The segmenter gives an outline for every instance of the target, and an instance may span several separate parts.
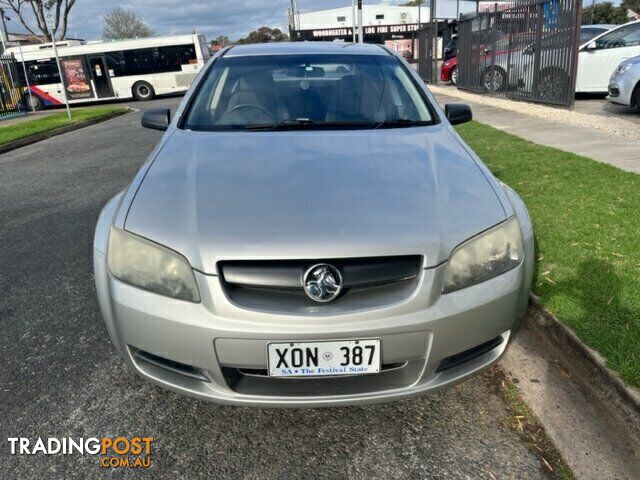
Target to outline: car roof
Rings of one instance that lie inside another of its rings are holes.
[[[255,44],[239,45],[231,47],[224,55],[226,57],[232,57],[262,55],[316,54],[350,54],[373,55],[390,55],[388,51],[378,45],[372,44],[364,44],[345,42],[308,42],[278,42]]]
[[[616,27],[619,25],[611,24],[592,24],[590,25],[583,25],[579,28],[584,29],[588,29],[592,28],[597,29],[611,29]]]

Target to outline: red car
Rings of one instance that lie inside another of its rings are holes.
[[[441,81],[446,82],[451,82],[455,86],[457,83],[458,74],[457,61],[457,57],[453,57],[443,63],[441,67]]]

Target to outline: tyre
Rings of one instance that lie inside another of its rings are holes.
[[[506,73],[502,68],[497,66],[489,67],[483,72],[481,79],[482,85],[483,90],[487,92],[498,92],[503,91],[506,87]]]
[[[134,84],[132,89],[133,91],[133,95],[137,100],[142,101],[147,101],[152,100],[155,96],[155,92],[153,88],[149,83],[144,81],[141,81]]]
[[[633,107],[634,104],[636,109],[640,114],[640,83],[639,81],[634,90],[634,91],[631,102]]]
[[[41,110],[45,107],[42,101],[37,95],[26,93],[24,96],[24,102],[28,110],[34,110],[36,111]]]
[[[450,78],[452,85],[456,86],[458,81],[458,70],[457,66],[453,68],[450,75]]]
[[[568,81],[567,75],[562,70],[555,69],[542,72],[538,87],[538,95],[540,99],[549,101],[558,100],[562,95],[565,90],[565,86]]]

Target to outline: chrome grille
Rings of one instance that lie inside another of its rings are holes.
[[[319,305],[305,295],[302,279],[304,272],[314,264],[325,263],[335,266],[341,273],[343,280],[343,287],[340,296],[325,306],[330,311],[330,305],[339,305],[346,308],[350,303],[359,308],[378,307],[401,300],[409,296],[415,288],[421,270],[423,257],[415,254],[415,256],[403,256],[332,259],[279,260],[267,261],[227,261],[219,262],[218,269],[224,289],[230,300],[239,305],[249,308],[303,313],[310,307]]]

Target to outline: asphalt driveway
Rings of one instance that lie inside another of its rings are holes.
[[[94,294],[91,249],[94,226],[101,207],[113,195],[126,186],[162,134],[139,127],[140,113],[133,113],[0,155],[0,478],[95,478],[102,477],[191,478],[305,478],[547,478],[538,459],[507,424],[507,409],[485,375],[446,391],[419,399],[369,407],[314,410],[278,410],[226,407],[182,397],[144,382],[128,370],[110,345]],[[152,467],[146,470],[100,469],[98,457],[74,455],[10,455],[8,437],[94,437],[100,436],[153,436]],[[175,106],[179,99],[161,99],[138,107]]]

